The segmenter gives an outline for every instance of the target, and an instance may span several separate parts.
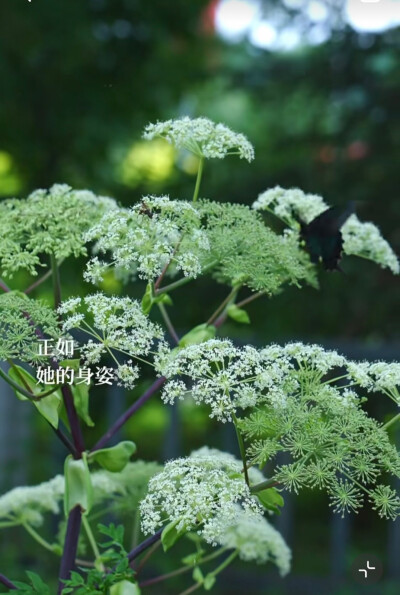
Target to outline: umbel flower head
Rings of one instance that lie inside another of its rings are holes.
[[[111,254],[111,262],[102,262],[96,257],[89,262],[87,270],[84,276],[86,280],[94,283],[101,281],[103,272],[109,267],[113,267],[119,275],[127,278],[136,276],[151,281],[158,277],[169,263],[168,276],[174,276],[179,270],[186,276],[195,278],[201,273],[202,263],[209,250],[208,238],[201,226],[201,217],[197,210],[187,201],[170,200],[167,196],[145,196],[142,201],[131,208],[105,213],[104,217],[84,236],[86,241],[96,241],[94,252]]]
[[[233,523],[231,518],[227,517],[223,511],[214,520],[214,525],[220,525],[221,529],[219,535],[218,542],[221,546],[238,551],[240,559],[244,561],[254,561],[260,564],[270,561],[276,565],[282,577],[290,571],[291,551],[282,536],[271,524],[266,518],[254,513],[244,511],[237,505],[237,515]]]
[[[65,481],[64,476],[58,475],[50,480],[35,486],[21,486],[13,489],[0,497],[0,521],[11,521],[17,524],[25,522],[37,526],[42,524],[44,520],[44,514],[51,512],[55,514],[59,512],[65,489]],[[136,507],[139,501],[145,496],[149,479],[162,468],[153,462],[136,461],[128,463],[122,472],[111,472],[104,470],[91,472],[91,479],[94,490],[95,504],[99,504],[107,500],[111,500],[119,510],[123,509],[132,512]]]
[[[234,525],[240,510],[256,514],[262,518],[262,509],[258,501],[250,492],[241,472],[242,464],[231,455],[217,451],[206,449],[187,458],[181,458],[167,462],[162,472],[154,476],[150,481],[147,495],[140,504],[143,533],[154,533],[158,527],[170,522],[175,522],[177,530],[195,531],[209,543],[217,545],[223,529],[214,518],[223,512],[225,519]],[[263,476],[254,469],[252,479],[258,481]]]
[[[328,209],[329,207],[319,195],[307,194],[297,188],[285,189],[277,186],[262,193],[253,204],[253,208],[257,210],[265,210],[271,212],[285,221],[289,226],[298,228],[298,219],[308,224],[316,217]],[[398,274],[400,270],[398,258],[388,243],[382,236],[379,230],[372,222],[360,222],[357,216],[353,214],[346,221],[341,228],[343,240],[343,250],[345,254],[359,256],[373,261],[384,268],[389,268],[393,273]]]
[[[24,199],[8,199],[0,203],[0,266],[5,276],[11,277],[17,270],[24,269],[33,275],[37,275],[36,267],[43,266],[39,256],[43,254],[53,254],[58,260],[72,255],[76,257],[86,253],[85,243],[83,235],[105,212],[117,208],[114,199],[94,195],[91,191],[83,190],[76,191],[63,184],[55,184],[48,190],[37,190]]]
[[[162,341],[164,335],[160,326],[150,321],[148,317],[143,313],[139,302],[128,297],[108,296],[99,292],[84,298],[74,297],[63,302],[58,309],[58,314],[67,315],[63,325],[64,331],[74,328],[79,328],[88,333],[91,338],[80,346],[82,356],[84,357],[87,365],[98,363],[104,354],[116,351],[130,358],[123,363],[118,362],[117,377],[120,383],[131,389],[139,374],[139,368],[131,361],[136,358],[141,359],[149,355],[156,340]],[[86,307],[87,313],[83,312]]]
[[[201,157],[208,159],[216,158],[221,159],[228,155],[238,155],[241,159],[245,159],[250,162],[254,159],[254,150],[252,145],[244,135],[233,131],[222,123],[217,124],[208,119],[203,117],[192,119],[186,116],[180,119],[168,120],[163,122],[151,123],[146,126],[143,136],[144,139],[151,140],[158,137],[165,138],[169,143],[174,145],[180,149],[186,149]]]

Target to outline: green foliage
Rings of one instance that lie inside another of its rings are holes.
[[[20,292],[14,291],[0,294],[0,334],[1,338],[0,349],[0,360],[17,359],[26,362],[42,363],[48,361],[48,357],[39,355],[38,342],[38,336],[35,330],[36,326],[41,328],[42,332],[54,339],[58,339],[60,335],[57,318],[53,310],[41,301],[31,299]]]
[[[91,569],[81,568],[81,574],[73,571],[70,579],[64,581],[65,587],[62,594],[74,593],[74,595],[108,595],[111,587],[123,581],[133,582],[134,578],[134,572],[130,567],[126,551],[123,544],[124,530],[123,525],[115,526],[112,522],[109,526],[98,524],[98,530],[102,534],[109,538],[100,545],[105,551],[101,558],[110,570],[106,574],[97,568]]]
[[[11,277],[17,270],[26,269],[32,275],[37,275],[37,266],[45,266],[39,255],[54,255],[59,261],[71,255],[77,257],[82,254],[87,254],[83,239],[83,234],[101,215],[107,209],[113,208],[116,204],[110,198],[96,197],[93,193],[86,191],[73,191],[68,185],[54,185],[48,192],[44,190],[38,190],[23,200],[11,199],[0,202],[0,269],[3,275]]]
[[[136,450],[136,445],[131,441],[123,441],[110,448],[99,449],[89,454],[88,460],[96,462],[105,469],[111,472],[121,472],[127,465],[132,455]]]
[[[19,595],[29,595],[34,594],[47,595],[51,595],[51,592],[49,588],[35,572],[25,571],[29,579],[29,583],[25,583],[18,581],[14,581],[14,583],[17,588],[16,590],[13,590],[13,592]]]
[[[308,256],[300,249],[297,238],[289,234],[281,237],[265,225],[260,216],[248,206],[202,200],[196,205],[202,215],[210,244],[209,260],[219,263],[213,268],[212,275],[219,281],[230,285],[243,284],[255,291],[264,291],[268,294],[276,294],[285,283],[299,285],[303,282],[316,286],[315,268],[310,264]]]

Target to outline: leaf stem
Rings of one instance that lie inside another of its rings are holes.
[[[160,288],[155,291],[155,295],[157,296],[163,293],[169,292],[182,286],[194,280],[194,277],[182,277],[182,278],[165,286]],[[206,272],[217,265],[219,261],[215,260],[206,265],[202,270],[202,274]]]
[[[159,303],[158,302],[158,306],[165,323],[166,327],[167,327],[170,334],[177,345],[179,344],[179,336],[178,336],[169,316],[167,310],[164,305],[165,304]]]
[[[245,480],[247,485],[250,486],[249,480],[245,448],[243,437],[238,427],[237,419],[235,414],[236,413],[232,412],[232,418],[235,429],[239,447],[242,460],[243,464],[243,468]]]
[[[146,539],[140,544],[131,550],[131,551],[128,555],[129,562],[137,558],[140,554],[151,546],[159,540],[161,539],[161,534],[165,527],[161,527],[157,532]]]
[[[99,569],[103,572],[105,571],[105,567],[101,561],[100,551],[99,550],[91,528],[87,518],[84,514],[82,517],[82,523],[84,528],[95,557],[95,562],[99,562]]]
[[[382,426],[382,429],[386,430],[388,428],[393,424],[399,420],[400,418],[400,413],[398,413],[390,420]]]
[[[195,187],[192,202],[194,203],[197,201],[200,187],[204,164],[204,156],[201,156],[199,161],[199,165],[197,175]]]
[[[250,486],[250,492],[252,493],[256,493],[263,490],[274,487],[274,486],[279,485],[279,482],[273,479],[268,479],[264,481],[259,483],[252,486]]]
[[[57,551],[59,548],[58,544],[51,544],[36,532],[36,530],[27,523],[22,521],[22,525],[25,529],[37,543],[38,543],[43,547],[49,551],[53,553],[58,553]]]
[[[0,583],[12,590],[17,590],[16,584],[15,586],[6,576],[0,573]]]
[[[235,298],[240,289],[240,286],[234,286],[228,295],[222,302],[208,320],[206,324],[208,325],[212,324],[217,317],[220,313],[222,311],[230,304],[230,302],[234,301]]]

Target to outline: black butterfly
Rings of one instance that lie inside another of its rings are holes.
[[[300,234],[303,241],[313,263],[321,262],[326,270],[340,270],[338,264],[341,258],[343,246],[343,239],[340,229],[349,217],[354,211],[354,203],[350,203],[345,210],[339,207],[330,207],[307,224],[300,220]]]

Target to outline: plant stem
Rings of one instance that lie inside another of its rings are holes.
[[[55,256],[52,252],[51,257],[51,268],[53,281],[54,301],[54,306],[56,310],[59,306],[61,302],[61,286],[59,272],[58,264]]]
[[[147,586],[158,583],[173,577],[187,572],[193,570],[193,566],[189,566],[185,566],[180,568],[169,573],[150,579],[144,581],[140,583],[139,587]],[[199,559],[196,565],[201,565],[206,563],[222,555],[228,549],[224,547],[215,552],[209,555],[202,559]]]
[[[41,394],[36,395],[28,390],[25,389],[18,384],[12,379],[11,379],[7,373],[5,373],[0,367],[0,375],[12,388],[26,397],[30,400],[35,401],[39,401],[43,398],[53,393],[60,388],[56,386],[49,390]]]
[[[82,523],[91,546],[95,557],[95,562],[99,562],[99,569],[103,572],[106,570],[101,560],[100,552],[97,546],[97,544],[92,531],[89,523],[86,516],[82,515]]]
[[[192,202],[195,203],[197,200],[199,192],[202,175],[203,171],[204,162],[204,158],[205,157],[201,156],[199,161],[199,165],[197,174],[196,183],[193,196]]]
[[[252,486],[250,486],[250,492],[252,493],[256,493],[263,490],[279,485],[279,482],[273,479],[268,479],[264,481]]]
[[[232,412],[232,418],[236,433],[239,447],[242,460],[243,464],[243,468],[245,480],[247,485],[250,486],[249,481],[247,465],[245,447],[242,435],[238,427],[237,420],[236,416],[234,412]]]
[[[80,530],[82,514],[80,506],[78,505],[71,510],[68,517],[66,534],[62,558],[60,568],[59,576],[58,595],[61,595],[64,585],[63,580],[68,579],[71,571],[74,568]]]
[[[77,413],[76,411],[70,386],[64,384],[61,388],[63,399],[67,414],[71,433],[76,451],[78,456],[74,458],[80,458],[81,454],[85,449],[82,431]]]
[[[0,278],[0,288],[5,292],[10,292],[11,290],[5,282]]]
[[[129,563],[136,558],[144,551],[161,539],[161,535],[164,528],[165,527],[161,527],[156,533],[152,535],[137,546],[131,550],[128,556]]]
[[[51,422],[48,422],[50,426],[61,441],[62,441],[65,446],[75,458],[79,458],[77,450],[69,439],[60,428],[56,428],[49,423]]]
[[[16,585],[9,580],[6,576],[0,573],[0,583],[9,588],[10,589],[15,590],[17,589]]]
[[[180,279],[156,290],[155,295],[157,296],[163,293],[169,292],[186,284],[194,280],[193,277],[184,277]],[[218,264],[219,260],[215,260],[207,265],[202,269],[202,273],[206,272]]]
[[[188,595],[193,592],[197,590],[202,587],[202,583],[196,583],[189,588],[179,594],[180,595]]]
[[[92,452],[101,448],[105,445],[126,422],[140,407],[146,403],[155,392],[166,382],[166,378],[162,376],[157,379],[141,397],[131,405],[124,414],[120,416],[120,417],[99,440],[91,450]]]
[[[174,340],[177,345],[179,344],[179,338],[172,323],[164,304],[160,303],[159,302],[158,306],[164,320],[166,327],[167,327],[170,334]]]
[[[212,324],[215,319],[216,319],[218,315],[236,296],[240,288],[240,286],[235,286],[237,287],[232,288],[231,292],[228,295],[218,307],[208,320],[206,324],[208,325]]]
[[[210,574],[215,576],[225,569],[238,555],[238,551],[236,550],[235,550],[213,571]]]
[[[26,530],[32,537],[38,543],[43,547],[49,551],[53,553],[57,553],[55,548],[54,545],[53,545],[48,542],[37,533],[36,530],[27,523],[23,522],[22,525]],[[55,545],[58,550],[58,546],[56,543]]]
[[[262,296],[266,295],[267,291],[263,290],[256,293],[254,293],[248,297],[244,299],[236,304],[239,308],[244,306],[248,304]]]
[[[382,426],[382,429],[386,429],[385,430],[400,419],[400,413],[398,413],[390,420]]]
[[[29,286],[24,292],[27,295],[33,291],[50,277],[52,276],[53,272],[51,268],[47,271],[47,272]],[[63,260],[58,261],[58,266],[62,265]]]

